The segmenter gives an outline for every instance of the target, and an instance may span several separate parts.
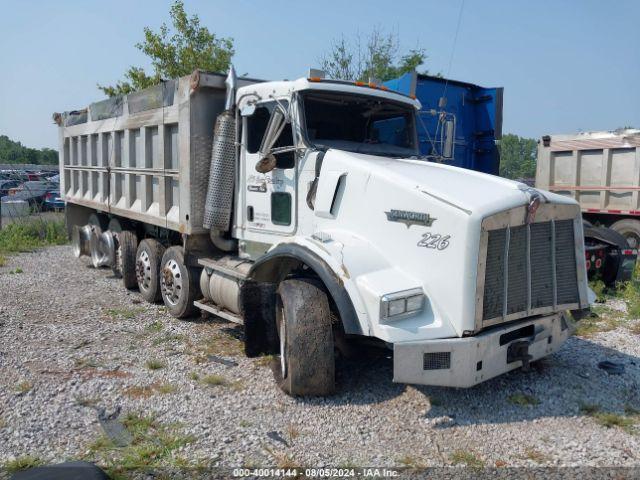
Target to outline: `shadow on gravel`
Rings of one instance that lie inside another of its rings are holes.
[[[431,407],[424,417],[440,420],[435,428],[447,428],[457,425],[482,424],[495,424],[518,421],[527,421],[548,417],[568,417],[587,414],[595,409],[605,412],[615,412],[623,414],[630,409],[640,410],[640,359],[578,337],[571,337],[559,352],[533,364],[528,372],[518,369],[468,389],[420,386],[410,386],[392,383],[393,372],[392,353],[376,349],[362,349],[356,359],[339,362],[337,373],[339,393],[329,398],[300,398],[299,402],[311,405],[377,404],[402,395],[409,388],[413,388],[430,399]],[[598,363],[609,360],[624,365],[624,374],[613,375],[598,367]]]

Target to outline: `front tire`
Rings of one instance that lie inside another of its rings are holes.
[[[174,246],[166,250],[162,258],[160,275],[161,295],[165,305],[170,314],[176,318],[186,318],[194,315],[197,309],[194,304],[194,300],[199,293],[199,270],[186,266],[182,247]]]
[[[278,289],[276,303],[276,322],[280,344],[280,362],[273,365],[274,376],[276,381],[285,393],[295,396],[307,395],[312,396],[325,396],[335,393],[335,367],[334,344],[329,302],[326,293],[315,280],[301,278],[282,281]]]
[[[156,239],[146,239],[141,241],[138,247],[136,257],[136,277],[139,290],[143,297],[150,303],[156,303],[161,300],[160,283],[160,268],[162,256],[166,250]]]

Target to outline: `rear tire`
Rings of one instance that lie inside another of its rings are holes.
[[[138,245],[137,235],[132,231],[125,230],[117,234],[116,261],[113,271],[116,276],[121,276],[124,285],[128,290],[136,289],[138,285],[136,275],[136,257]]]
[[[200,270],[185,265],[183,248],[178,246],[173,246],[166,250],[162,258],[160,276],[161,293],[163,301],[170,314],[176,318],[186,318],[192,316],[196,313],[197,309],[194,304],[194,301],[200,292],[199,286]]]
[[[153,303],[159,302],[161,298],[160,285],[160,268],[162,256],[164,253],[165,249],[156,239],[144,239],[139,244],[136,255],[136,277],[139,290],[142,295],[148,302]]]
[[[335,364],[334,343],[329,303],[326,293],[315,280],[301,278],[283,281],[279,286],[276,299],[276,322],[280,344],[280,362],[272,367],[276,382],[285,393],[295,396],[305,395],[314,396],[325,396],[335,393]]]
[[[106,230],[108,224],[107,220],[105,216],[96,212],[94,212],[89,215],[87,224],[94,226],[98,231],[98,233],[102,233],[102,231]]]
[[[624,236],[630,248],[635,249],[640,248],[640,221],[632,219],[625,219],[615,222],[609,227],[614,230],[623,236]]]

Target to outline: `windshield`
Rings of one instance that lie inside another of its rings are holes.
[[[326,92],[307,92],[302,94],[303,109],[305,117],[306,137],[310,144],[317,147],[334,148],[361,153],[403,157],[417,155],[415,128],[415,114],[413,106],[364,95]]]

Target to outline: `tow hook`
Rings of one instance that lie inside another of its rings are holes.
[[[522,361],[522,370],[526,372],[529,371],[529,362],[533,357],[528,353],[528,349],[531,342],[530,340],[518,340],[520,341],[515,341],[509,345],[507,352],[507,363],[510,363],[518,361]]]

